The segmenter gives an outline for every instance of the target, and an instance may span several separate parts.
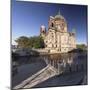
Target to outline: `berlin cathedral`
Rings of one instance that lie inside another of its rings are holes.
[[[45,29],[47,28],[43,25],[41,25],[40,30],[40,35],[44,40],[45,45],[45,49],[49,51],[47,52],[54,53],[64,53],[72,50],[76,48],[76,36],[75,38],[76,34],[75,36],[76,33],[73,29],[72,32],[68,32],[68,29],[67,22],[63,16],[61,15],[60,10],[57,15],[53,16],[51,16],[49,17],[48,26],[48,30]]]

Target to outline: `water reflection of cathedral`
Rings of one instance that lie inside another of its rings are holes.
[[[87,69],[87,65],[86,62],[87,64],[86,60],[87,58],[86,54],[71,53],[68,54],[66,53],[62,54],[53,54],[42,56],[42,58],[48,66],[49,65],[50,65],[54,67],[57,71],[57,72],[61,73],[65,72],[63,73],[68,72],[74,72],[83,71]]]
[[[70,51],[76,48],[76,44],[75,40],[76,41],[75,34],[74,30],[73,32],[68,32],[67,23],[65,19],[60,13],[59,11],[58,13],[55,17],[51,16],[50,15],[48,27],[48,31],[46,31],[46,29],[44,25],[41,26],[40,31],[40,35],[43,37],[45,45],[45,49],[52,53],[57,53],[60,52],[58,53],[62,52],[61,53]]]

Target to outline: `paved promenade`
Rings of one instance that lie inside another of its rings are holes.
[[[47,66],[38,72],[27,79],[23,81],[23,82],[18,85],[13,88],[15,89],[28,88],[30,88],[48,79],[56,75],[57,75],[57,71],[53,66],[49,65]]]

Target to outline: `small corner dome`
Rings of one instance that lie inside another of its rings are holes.
[[[43,25],[41,25],[41,28],[45,29],[45,26]]]

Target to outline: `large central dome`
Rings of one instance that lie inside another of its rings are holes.
[[[65,21],[64,17],[60,14],[60,10],[57,15],[56,14],[55,19],[64,19]]]

